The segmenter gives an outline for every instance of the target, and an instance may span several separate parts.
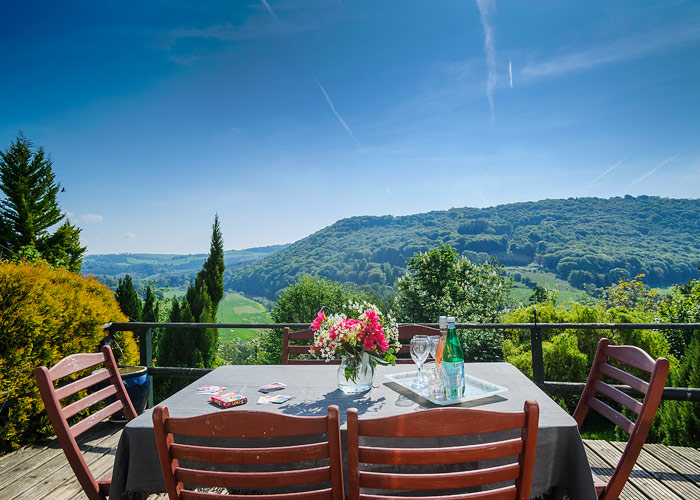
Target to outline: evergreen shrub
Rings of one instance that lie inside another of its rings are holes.
[[[33,374],[34,368],[40,365],[51,367],[65,356],[80,352],[97,352],[104,337],[103,324],[112,321],[126,321],[109,289],[92,278],[85,278],[62,269],[53,269],[43,262],[32,264],[24,262],[17,264],[4,262],[0,264],[0,407],[0,454],[52,433]],[[137,348],[131,332],[115,333],[114,354],[120,364],[136,364],[138,357]]]

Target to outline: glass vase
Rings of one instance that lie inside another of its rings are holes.
[[[365,392],[372,388],[374,374],[374,370],[369,361],[369,356],[366,351],[358,355],[343,355],[337,371],[337,381],[339,389],[345,393],[350,394],[355,394]]]

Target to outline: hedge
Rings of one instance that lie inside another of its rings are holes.
[[[53,269],[44,263],[34,264],[1,262],[0,267],[0,453],[7,452],[52,433],[32,372],[36,366],[43,365],[50,367],[67,355],[80,352],[97,352],[105,335],[101,325],[110,321],[126,321],[109,289],[92,278],[85,278],[62,269]],[[131,332],[123,332],[115,336],[118,347],[113,350],[120,364],[137,364],[138,350]]]

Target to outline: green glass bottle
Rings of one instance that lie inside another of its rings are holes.
[[[458,337],[455,330],[455,317],[448,317],[447,320],[448,333],[443,352],[443,366],[446,373],[446,383],[445,394],[447,399],[461,399],[464,393],[465,383],[464,360],[464,354]]]

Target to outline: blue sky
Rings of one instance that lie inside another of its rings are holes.
[[[169,2],[16,2],[4,6],[0,22],[0,148],[6,149],[20,131],[51,154],[56,175],[64,189],[59,204],[80,228],[89,253],[155,252],[160,253],[205,253],[208,249],[213,216],[219,212],[226,249],[292,242],[345,217],[357,215],[401,215],[466,206],[480,207],[548,198],[639,195],[698,198],[700,190],[700,3],[688,1],[490,1],[296,0]]]

